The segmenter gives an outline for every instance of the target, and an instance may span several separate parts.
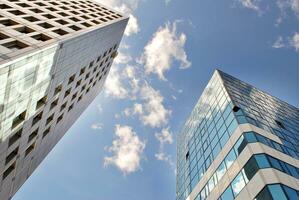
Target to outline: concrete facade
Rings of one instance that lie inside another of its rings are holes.
[[[0,182],[0,199],[6,200],[11,198],[86,108],[101,91],[113,61],[117,54],[117,50],[129,18],[92,1],[75,1],[67,0],[63,1],[51,0],[47,1],[35,0],[23,0],[9,1],[3,0],[0,4],[0,125],[0,171],[1,175]]]

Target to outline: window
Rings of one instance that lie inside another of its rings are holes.
[[[11,173],[15,168],[16,162],[13,163],[13,164],[9,166],[9,168],[5,170],[3,174],[2,179],[3,181],[8,175],[12,174]]]
[[[65,90],[64,98],[68,96],[71,92],[71,88],[69,88],[66,92]]]
[[[62,88],[62,84],[60,84],[55,88],[54,95],[56,95],[61,92]]]
[[[239,155],[243,150],[247,144],[245,140],[243,134],[238,140],[234,146],[235,152]]]
[[[232,190],[230,186],[224,191],[224,192],[221,196],[221,200],[233,200],[234,199]]]
[[[21,33],[26,34],[31,33],[36,31],[26,26],[21,26],[23,27],[15,28],[15,30]]]
[[[3,44],[0,44],[3,46],[9,49],[14,51],[15,50],[23,49],[24,48],[28,47],[28,45],[19,41],[15,40],[14,41]]]
[[[12,124],[12,128],[15,128],[16,127],[24,121],[26,116],[26,110],[24,111],[16,117],[14,118]]]
[[[226,171],[226,167],[224,162],[222,162],[218,168],[216,172],[218,179],[218,181],[222,178]]]
[[[5,162],[5,166],[7,164],[16,157],[18,153],[19,147],[16,148],[7,156]]]
[[[53,119],[54,117],[54,114],[51,115],[51,116],[47,118],[46,123],[47,126]]]
[[[236,197],[239,193],[244,187],[246,184],[242,175],[242,173],[239,173],[232,182],[231,184],[234,195]]]
[[[245,176],[247,180],[251,180],[252,178],[256,173],[259,169],[259,168],[255,159],[255,157],[251,157],[249,161],[248,161],[244,167],[243,171],[244,175]]]
[[[52,38],[44,34],[38,34],[31,37],[34,38],[36,40],[44,42],[49,40],[52,39]]]
[[[60,112],[61,111],[66,107],[67,103],[66,101],[60,108]]]
[[[37,129],[31,133],[28,138],[28,143],[29,143],[36,137],[38,133],[38,129]]]
[[[32,124],[32,126],[39,122],[42,118],[43,112],[40,112],[40,113],[36,115],[33,119]]]
[[[50,131],[50,127],[44,131],[43,134],[42,138],[43,138],[48,135]]]
[[[236,156],[234,150],[232,149],[227,156],[226,155],[225,162],[228,169],[231,165],[232,165],[236,158]]]
[[[85,67],[80,70],[80,75],[84,74],[86,68]]]
[[[50,106],[50,110],[51,110],[57,106],[58,104],[58,97],[56,100],[52,102]]]
[[[75,79],[75,75],[72,75],[69,79],[68,84],[71,84],[74,80]]]
[[[282,122],[275,120],[276,123],[280,128],[285,129],[285,127]]]
[[[63,118],[63,114],[61,114],[57,119],[57,123],[56,121],[57,125]]]
[[[270,192],[272,196],[272,199],[275,200],[288,200],[282,188],[279,184],[275,184],[273,185],[269,185],[268,187]]]
[[[74,104],[73,104],[69,106],[68,111],[71,111],[73,108]]]
[[[40,21],[36,18],[31,16],[27,17],[24,17],[24,19],[28,21],[33,22]]]
[[[36,108],[36,110],[40,108],[46,104],[47,100],[47,96],[45,96],[43,97],[37,101]]]
[[[6,20],[1,20],[0,23],[1,24],[5,26],[11,26],[19,24],[18,23],[14,21],[9,19],[4,19]]]
[[[68,34],[69,33],[64,30],[60,29],[55,29],[57,30],[52,31],[61,36]]]
[[[21,138],[22,133],[22,129],[19,130],[15,133],[9,138],[8,145],[9,147],[15,143],[15,142],[19,140],[19,138]]]
[[[25,157],[29,155],[34,149],[35,147],[35,143],[34,143],[28,147],[25,152]]]
[[[269,191],[267,186],[265,187],[264,188],[258,195],[257,195],[255,199],[258,200],[273,200],[271,196],[271,193]]]

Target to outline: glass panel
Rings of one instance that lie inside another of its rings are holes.
[[[221,196],[221,200],[233,200],[234,199],[231,187],[229,186]]]
[[[281,171],[283,171],[283,170],[278,160],[270,156],[268,158],[270,162],[272,167]]]
[[[246,184],[242,175],[242,173],[239,173],[236,178],[235,178],[231,184],[234,195],[236,197],[242,189],[243,189]]]
[[[298,200],[299,198],[299,197],[296,191],[293,189],[286,186],[283,186],[284,189],[287,195],[289,200]]]
[[[261,168],[267,168],[271,167],[269,162],[267,158],[264,154],[259,154],[254,156],[257,163],[259,167],[259,168],[263,169]]]
[[[269,185],[268,187],[273,199],[274,200],[287,200],[287,198],[283,190],[279,184],[274,184],[276,185]]]
[[[225,173],[226,171],[225,163],[223,161],[220,166],[218,168],[216,172],[218,178],[218,182],[220,180]]]
[[[265,187],[264,188],[256,197],[255,200],[273,200],[267,186]]]
[[[245,132],[245,137],[248,143],[252,143],[257,142],[257,140],[254,133],[252,132],[247,132],[246,134]]]
[[[237,155],[239,155],[245,147],[246,146],[246,142],[243,135],[238,139],[238,140],[234,146],[235,151]]]
[[[236,156],[234,150],[232,149],[227,156],[226,155],[225,161],[227,168],[229,168],[235,160],[236,158]]]
[[[255,159],[255,157],[252,157],[246,164],[244,167],[243,172],[244,170],[244,175],[245,179],[250,180],[251,180],[251,179],[256,173],[259,169],[259,168]]]

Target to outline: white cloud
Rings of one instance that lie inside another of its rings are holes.
[[[291,9],[296,13],[294,14],[299,15],[299,0],[291,0],[290,4],[291,2]]]
[[[155,133],[155,136],[162,146],[166,143],[171,144],[173,143],[172,133],[170,133],[169,128],[168,126],[167,128],[163,128],[161,132],[159,133]]]
[[[135,103],[133,109],[133,114],[137,114],[142,115],[143,113],[143,105],[138,103]]]
[[[125,35],[128,36],[138,33],[140,30],[137,19],[132,13],[137,9],[139,2],[139,0],[97,0],[98,2],[103,4],[109,6],[119,12],[127,14],[130,18],[127,26],[125,31]]]
[[[164,99],[162,95],[161,95],[159,91],[155,90],[150,86],[146,84],[141,87],[140,93],[140,97],[144,102],[142,108],[142,113],[139,112],[139,117],[143,124],[149,126],[153,128],[161,127],[163,125],[167,124],[170,116],[171,114],[171,110],[166,109],[163,104]]]
[[[121,78],[119,70],[113,65],[111,68],[108,76],[105,83],[105,93],[109,96],[119,99],[123,99],[128,97],[128,92],[126,88],[124,86],[121,81]]]
[[[140,30],[138,22],[138,20],[134,15],[130,14],[129,16],[130,18],[124,33],[127,36],[129,36],[133,34],[137,34]]]
[[[291,41],[291,45],[296,49],[294,50],[299,51],[299,32],[297,33],[295,33],[292,38]]]
[[[257,6],[257,1],[255,0],[238,0],[242,5],[243,6],[247,8],[252,9],[258,11],[260,11],[260,9],[258,5]]]
[[[91,128],[94,130],[101,130],[103,128],[103,124],[101,123],[95,123],[91,125]]]
[[[174,60],[180,61],[180,68],[185,69],[191,66],[191,63],[188,61],[186,53],[184,49],[185,42],[187,37],[184,33],[177,34],[176,25],[177,27],[177,22],[172,23],[174,24],[166,23],[164,27],[159,27],[159,28],[152,38],[145,47],[142,55],[140,61],[144,65],[146,74],[154,73],[158,75],[161,80],[166,80],[164,73],[170,69],[172,64]]]
[[[285,47],[285,45],[283,41],[283,39],[280,35],[274,43],[273,43],[272,47],[275,48],[281,48]]]
[[[141,157],[144,149],[145,147],[145,142],[140,140],[139,138],[130,126],[126,126],[116,125],[115,132],[117,138],[112,142],[112,146],[108,148],[109,153],[110,152],[114,154],[110,157],[108,157],[108,156],[104,158],[104,166],[113,165],[115,166],[125,174],[128,174],[134,172],[140,168]]]
[[[125,108],[125,110],[123,112],[126,117],[129,117],[131,114],[131,112],[129,108]]]
[[[114,63],[119,64],[125,64],[129,63],[132,59],[132,58],[131,56],[120,51],[119,51],[117,56],[114,60]]]

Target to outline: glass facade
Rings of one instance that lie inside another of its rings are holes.
[[[213,166],[217,168],[209,177],[208,181],[201,187],[201,191],[196,196],[196,200],[208,199],[209,195],[217,185],[248,143],[260,143],[268,146],[293,158],[298,159],[298,143],[295,133],[299,135],[299,111],[298,109],[247,84],[231,76],[220,71],[216,71],[212,77],[184,126],[178,138],[177,161],[177,200],[185,200],[194,189],[197,184],[201,181],[202,177],[225,145],[239,124],[251,124],[267,131],[279,137],[281,144],[258,133],[252,131],[242,133],[241,136],[224,157],[222,161],[218,166]],[[290,164],[281,161],[269,155],[254,155],[230,183],[229,187],[223,192],[219,198],[223,200],[235,198],[252,178],[256,174],[259,169],[268,168],[274,168],[294,177],[298,178],[298,169]]]

